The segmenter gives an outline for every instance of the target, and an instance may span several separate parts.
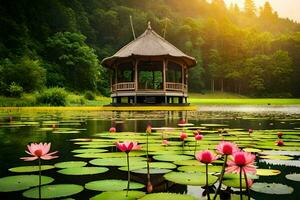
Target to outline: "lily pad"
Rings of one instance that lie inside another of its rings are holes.
[[[143,196],[145,197],[143,197],[138,200],[196,200],[198,199],[190,195],[181,194],[171,193],[152,193],[154,194],[150,194]]]
[[[176,160],[178,161],[174,161],[174,164],[178,165],[191,166],[198,166],[200,162],[197,160]]]
[[[256,192],[264,193],[269,194],[274,194],[278,195],[289,194],[293,193],[294,189],[293,188],[286,185],[275,183],[254,183],[250,189]]]
[[[86,184],[85,183],[85,188],[90,190],[101,191],[116,191],[123,190],[127,188],[127,180],[100,180],[98,181],[93,181]],[[143,188],[146,186],[143,184],[130,181],[130,189],[138,189]]]
[[[240,179],[238,178],[234,178],[232,179],[224,179],[222,183],[223,184],[229,187],[238,188],[240,187]],[[245,179],[243,177],[242,182],[242,188],[244,188],[245,190],[246,186]]]
[[[39,182],[39,176],[37,175],[18,175],[14,176],[9,176],[0,178],[0,192],[10,192],[23,190],[28,189],[31,187],[38,186]],[[54,179],[50,177],[45,176],[41,176],[41,181],[42,185],[48,184],[54,181]]]
[[[85,153],[83,154],[88,153],[101,153],[109,151],[105,149],[76,149],[71,152],[73,153],[77,153],[82,154]]]
[[[280,170],[266,169],[256,169],[256,175],[261,176],[272,176],[280,174],[281,172]]]
[[[149,168],[149,173],[152,174],[163,174],[171,172],[171,170],[169,169],[151,168]],[[147,168],[142,168],[144,169],[140,169],[132,170],[132,172],[140,174],[147,174]]]
[[[87,163],[83,161],[66,161],[68,162],[63,162],[57,163],[56,162],[55,167],[60,168],[69,168],[78,167],[82,167],[87,165]]]
[[[51,199],[60,197],[64,197],[76,194],[80,192],[84,189],[82,186],[73,184],[57,184],[53,185],[49,185],[43,186],[41,188],[41,198],[46,199]],[[39,197],[39,188],[37,187],[35,188],[33,188],[22,193],[24,197],[38,199]]]
[[[94,159],[89,162],[93,165],[102,166],[127,166],[127,158],[100,158],[98,159]],[[140,157],[130,157],[130,164],[133,165],[138,162],[139,163],[146,160],[146,158]]]
[[[91,198],[91,200],[134,200],[139,199],[145,195],[145,193],[140,191],[129,191],[128,194],[127,198],[126,196],[126,191],[113,191],[109,192],[104,192]]]
[[[298,181],[299,183],[300,179],[300,174],[290,174],[286,175],[286,178],[293,181]]]
[[[34,172],[39,171],[39,166],[18,166],[20,167],[16,167],[8,169],[9,171],[14,172],[21,173],[30,172]],[[47,170],[55,168],[53,165],[41,165],[41,171]]]
[[[190,172],[204,172],[204,173],[206,172],[206,168],[205,165],[200,165],[196,166],[182,166],[178,168],[179,171]],[[214,172],[220,172],[222,170],[222,166],[220,166],[208,165],[208,171],[209,173]]]
[[[164,178],[169,181],[180,184],[185,185],[186,185],[205,186],[206,174],[204,173],[194,173],[176,172],[171,172],[169,173],[164,175]],[[217,177],[209,174],[208,177],[208,184],[211,185],[212,185],[217,181]]]
[[[281,160],[292,160],[293,158],[293,157],[282,155],[267,155],[265,156],[260,156],[260,158],[266,159]]]
[[[103,167],[75,167],[73,168],[67,168],[59,170],[58,173],[59,173],[67,175],[89,175],[103,173],[108,171],[110,169]]]
[[[154,156],[152,157],[156,160],[163,161],[170,161],[172,162],[180,160],[188,160],[193,159],[193,157],[185,155],[157,155],[159,156]]]
[[[244,148],[243,151],[253,153],[257,153],[263,151],[261,149],[251,148]]]

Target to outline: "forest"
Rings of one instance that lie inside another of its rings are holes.
[[[106,96],[110,94],[109,81],[109,72],[100,65],[102,59],[113,54],[122,47],[133,39],[129,17],[132,16],[134,29],[137,35],[143,34],[149,20],[153,29],[178,48],[197,59],[197,65],[189,71],[189,91],[203,93],[207,91],[220,91],[231,92],[256,97],[300,97],[300,24],[292,20],[280,18],[277,13],[267,1],[263,7],[258,8],[252,0],[245,0],[245,9],[241,9],[236,5],[226,6],[223,0],[190,0],[186,1],[170,0],[45,0],[14,0],[0,2],[0,94],[7,96],[19,96],[23,93],[32,93],[55,87],[64,88],[68,91],[78,93],[89,91]]]

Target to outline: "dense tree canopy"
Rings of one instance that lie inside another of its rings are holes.
[[[61,86],[74,91],[97,90],[107,94],[109,79],[105,69],[100,65],[100,60],[111,55],[124,45],[133,39],[128,16],[132,16],[136,35],[142,34],[147,25],[147,21],[151,21],[154,30],[163,36],[177,47],[198,60],[198,65],[191,70],[189,76],[189,88],[194,91],[221,90],[259,96],[300,96],[299,78],[300,74],[300,25],[288,19],[279,18],[268,2],[261,8],[257,8],[253,0],[245,0],[245,10],[239,9],[237,5],[232,5],[227,9],[223,0],[213,0],[209,2],[205,0],[191,0],[187,1],[169,0],[84,0],[53,0],[49,1],[27,0],[0,1],[0,53],[1,77],[1,89],[7,87],[14,82],[23,87],[25,91],[33,91],[45,86]],[[28,86],[16,77],[10,79],[8,65],[22,73],[24,59],[31,62],[34,70],[44,78],[38,79],[37,85]]]

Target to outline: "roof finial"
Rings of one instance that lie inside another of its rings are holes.
[[[146,29],[153,29],[151,27],[151,23],[152,22],[148,21],[148,28]]]

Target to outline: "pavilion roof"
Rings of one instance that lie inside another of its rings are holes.
[[[192,57],[185,54],[158,34],[151,28],[150,21],[148,27],[144,33],[134,40],[132,41],[122,48],[112,56],[106,58],[102,60],[102,64],[106,67],[111,67],[114,62],[123,58],[128,58],[134,56],[152,57],[163,56],[177,58],[185,62],[188,67],[192,67],[196,64],[196,60]]]

